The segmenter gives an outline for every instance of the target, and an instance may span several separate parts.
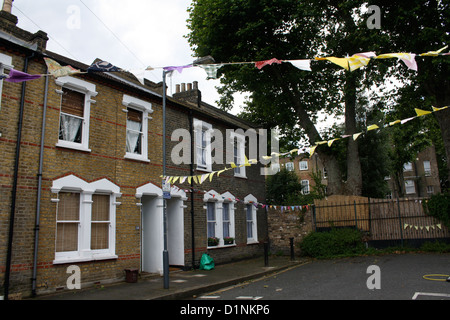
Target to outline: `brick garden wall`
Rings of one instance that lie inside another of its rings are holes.
[[[303,213],[298,210],[285,210],[270,208],[268,211],[268,230],[270,241],[270,250],[272,254],[279,254],[290,255],[290,238],[294,238],[294,251],[297,256],[301,253],[298,244],[304,237],[312,231],[312,209],[307,210]]]

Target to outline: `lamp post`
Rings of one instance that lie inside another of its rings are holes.
[[[169,288],[169,257],[168,253],[167,224],[167,201],[163,190],[163,226],[164,236],[163,263],[164,290]],[[167,71],[163,69],[163,179],[165,178],[166,172],[166,97],[166,77]]]
[[[169,289],[169,261],[167,229],[167,199],[170,199],[170,189],[168,195],[163,189],[163,235],[164,239],[163,258],[163,269],[164,289]],[[173,71],[168,71],[163,68],[163,93],[162,97],[163,109],[163,179],[165,179],[166,173],[166,103],[167,99],[166,80],[167,73]],[[211,56],[207,56],[198,59],[193,62],[193,65],[206,64],[210,64],[215,62]]]

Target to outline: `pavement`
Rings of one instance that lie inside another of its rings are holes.
[[[216,265],[213,270],[197,270],[184,271],[178,270],[169,272],[169,288],[164,289],[164,277],[157,275],[151,275],[147,276],[139,275],[137,282],[133,283],[121,282],[113,284],[97,285],[93,287],[77,290],[66,290],[61,292],[39,296],[28,300],[174,300],[191,299],[202,294],[252,280],[295,267],[302,264],[307,263],[308,260],[302,259],[291,260],[291,256],[269,256],[267,267],[264,257],[253,258],[231,263]]]

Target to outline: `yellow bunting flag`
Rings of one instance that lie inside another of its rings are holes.
[[[438,107],[432,107],[433,111],[438,111],[443,110],[448,108],[448,106],[444,106],[446,107],[436,108]]]
[[[311,147],[309,153],[310,153],[310,157],[312,157],[313,153],[314,155],[315,149],[316,149],[318,145],[314,145],[316,146]]]
[[[391,122],[390,121],[389,126],[392,126],[396,124],[401,123],[401,120],[396,120]]]
[[[370,61],[371,59],[369,58],[376,56],[375,52],[364,52],[366,53],[361,53],[355,54],[347,59],[349,64],[350,70],[353,71],[357,69],[367,65]]]
[[[353,139],[354,141],[358,139],[358,137],[363,133],[361,132],[359,133],[353,134]]]
[[[331,146],[334,142],[335,141],[339,140],[339,138],[336,138],[328,141],[328,146],[331,147]]]
[[[347,59],[347,58],[328,57],[320,58],[322,57],[317,57],[314,59],[319,60],[327,60],[337,65],[338,65],[347,70],[349,70],[349,63]]]
[[[428,51],[427,53],[423,53],[419,55],[421,56],[438,56],[442,51],[447,49],[448,47],[448,45],[436,51]]]
[[[433,113],[430,111],[423,110],[415,108],[415,113],[416,111],[417,116],[423,116],[429,114]]]

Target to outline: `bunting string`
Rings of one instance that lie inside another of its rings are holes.
[[[419,54],[411,53],[390,53],[378,55],[374,52],[369,52],[357,53],[351,56],[343,57],[316,57],[312,59],[281,60],[274,58],[260,61],[240,62],[234,62],[203,64],[190,64],[179,66],[153,67],[149,66],[143,70],[136,71],[132,70],[125,70],[117,67],[106,61],[98,61],[94,63],[88,68],[86,72],[76,69],[69,65],[63,67],[57,62],[47,57],[44,58],[48,68],[49,74],[32,75],[11,69],[9,75],[1,75],[0,78],[10,82],[19,82],[37,79],[43,76],[52,76],[56,78],[69,75],[93,72],[117,72],[126,71],[134,74],[143,85],[145,72],[157,69],[162,69],[170,73],[174,71],[182,73],[184,69],[195,67],[199,67],[203,68],[207,75],[207,79],[218,79],[218,72],[222,67],[227,65],[252,64],[259,70],[268,65],[288,63],[301,70],[308,71],[312,71],[311,66],[311,61],[329,61],[339,66],[348,71],[353,71],[368,65],[371,60],[395,58],[400,59],[410,70],[418,71],[416,57],[426,57],[449,56],[450,52],[443,53],[448,47],[448,45],[438,50]]]
[[[146,69],[137,71],[121,69],[106,61],[96,61],[84,72],[69,65],[62,66],[57,62],[47,57],[44,58],[49,74],[38,74],[34,75],[12,69],[9,70],[9,75],[1,74],[0,79],[13,83],[35,80],[47,76],[52,76],[56,78],[73,75],[101,72],[129,72],[136,76],[140,83],[144,84],[145,71],[160,69],[169,72],[177,71],[181,74],[185,68],[198,67],[203,68],[207,75],[207,79],[217,79],[219,69],[227,65],[253,64],[259,71],[268,65],[288,63],[301,70],[311,71],[311,61],[328,61],[339,66],[344,69],[351,72],[367,65],[373,60],[396,58],[404,63],[410,70],[418,71],[416,57],[426,57],[449,56],[450,52],[443,53],[448,47],[448,45],[440,49],[420,54],[408,53],[390,53],[378,55],[374,52],[364,52],[342,58],[338,57],[316,57],[312,59],[282,60],[274,58],[261,61],[202,64],[190,64],[181,66],[155,67],[148,66]],[[357,140],[361,135],[367,132],[406,123],[416,118],[449,108],[445,106],[440,108],[432,107],[433,112],[415,108],[416,116],[405,119],[392,121],[381,128],[375,124],[368,126],[365,131],[334,138],[326,141],[320,141],[311,146],[294,149],[285,153],[273,153],[269,156],[263,156],[264,160],[282,156],[305,153],[309,153],[310,157],[315,153],[317,147],[325,144],[331,147],[335,141],[351,137],[353,140]],[[238,167],[249,166],[258,163],[255,159],[249,160],[245,157],[245,163],[240,165],[230,162],[230,167],[204,174],[191,176],[160,176],[168,182],[179,188],[173,184],[179,182],[180,184],[193,182],[200,185],[207,180],[212,181],[214,176],[218,177],[223,173]],[[251,203],[256,207],[260,206],[267,210],[271,208],[285,210],[299,210],[308,209],[310,205],[284,206],[270,205],[259,203]],[[208,192],[195,189],[182,189],[186,192]],[[404,229],[413,226],[405,224]],[[236,202],[242,201],[236,198]]]
[[[380,127],[380,126],[376,124],[370,125],[363,131],[353,134],[344,135],[329,140],[316,142],[314,146],[307,146],[293,149],[287,152],[281,153],[272,152],[271,156],[261,156],[265,160],[269,160],[275,157],[283,157],[298,154],[298,155],[308,153],[311,158],[313,156],[318,146],[323,145],[332,146],[334,142],[342,139],[351,138],[355,141],[362,135],[370,131],[384,129],[399,124],[404,124],[416,118],[431,114],[448,108],[448,106],[438,108],[432,107],[433,111],[424,110],[415,108],[416,116],[410,117],[405,119],[392,121]],[[165,179],[167,183],[174,184],[178,182],[182,184],[186,182],[190,185],[192,183],[201,185],[207,180],[212,181],[214,176],[219,177],[224,172],[239,167],[250,166],[259,162],[255,159],[249,160],[245,157],[245,163],[241,165],[237,165],[232,162],[229,168],[225,167],[224,169],[199,175],[189,176],[161,176],[161,178]]]

